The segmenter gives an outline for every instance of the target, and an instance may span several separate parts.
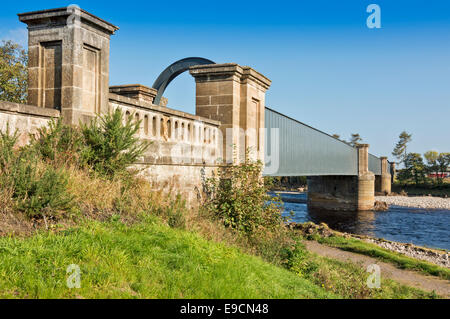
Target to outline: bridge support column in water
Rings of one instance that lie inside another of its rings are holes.
[[[390,169],[391,177],[391,184],[393,184],[396,180],[396,164],[397,163],[393,162],[391,164],[391,171]]]
[[[391,192],[392,177],[389,171],[388,170],[388,161],[387,157],[382,157],[380,158],[381,162],[381,175],[376,175],[375,180],[375,192],[383,194],[383,195],[390,194]]]
[[[318,209],[344,211],[372,210],[374,208],[375,182],[375,176],[368,168],[368,151],[369,145],[362,144],[358,146],[358,176],[316,176],[308,177],[308,206],[312,209]]]

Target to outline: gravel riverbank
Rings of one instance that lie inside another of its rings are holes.
[[[440,251],[408,244],[389,241],[383,239],[371,238],[367,237],[361,239],[367,242],[375,244],[381,247],[410,257],[427,261],[435,264],[442,267],[450,268],[450,253],[445,251]]]
[[[374,199],[377,201],[385,202],[389,205],[408,207],[422,208],[427,209],[441,209],[450,210],[450,198],[444,198],[427,196],[421,197],[394,196],[378,196]]]
[[[311,222],[303,223],[304,224],[291,223],[290,228],[294,229],[306,235],[316,234],[322,237],[339,236],[347,238],[353,238],[374,244],[385,249],[392,251],[417,259],[424,260],[445,268],[450,268],[450,252],[446,250],[440,250],[417,246],[412,244],[396,242],[364,235],[359,235],[335,231],[331,229],[324,223],[318,225]]]

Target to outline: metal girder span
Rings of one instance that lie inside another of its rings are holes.
[[[357,149],[325,133],[273,110],[269,108],[265,108],[265,125],[266,129],[265,148],[265,165],[264,175],[269,176],[304,176],[337,175],[357,175],[358,166],[357,155]]]
[[[370,171],[376,175],[381,175],[381,159],[371,154],[369,154],[368,162],[369,170]]]

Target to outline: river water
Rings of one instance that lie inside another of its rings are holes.
[[[324,222],[331,228],[338,231],[370,236],[405,243],[411,243],[420,246],[450,250],[450,210],[431,210],[391,206],[389,210],[385,212],[341,212],[309,211],[306,204],[285,202],[285,212],[282,214],[288,217],[291,210],[294,214],[290,221],[301,223],[311,221],[317,224]],[[298,194],[283,194],[283,198],[289,197],[295,200],[306,200],[306,193]]]

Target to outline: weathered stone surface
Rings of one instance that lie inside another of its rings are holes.
[[[232,63],[225,64],[202,65],[190,67],[190,72],[196,81],[196,114],[211,119],[220,120],[222,124],[220,127],[221,133],[224,138],[222,152],[227,163],[231,163],[235,161],[241,161],[245,159],[246,150],[251,149],[253,153],[249,154],[253,159],[264,160],[264,135],[259,133],[260,129],[264,128],[265,93],[271,84],[270,80],[251,68]]]
[[[217,166],[187,165],[154,165],[140,164],[135,166],[141,170],[140,175],[147,179],[152,184],[155,189],[161,190],[166,193],[179,194],[183,195],[191,205],[195,205],[199,196],[201,196],[203,181],[204,177],[210,177],[217,172]]]
[[[5,132],[8,126],[11,134],[17,130],[19,134],[18,146],[26,145],[29,142],[30,134],[35,134],[38,128],[48,125],[48,122],[53,118],[59,117],[59,112],[56,110],[40,108],[33,106],[26,105],[1,101],[0,102],[0,131]]]
[[[367,210],[371,210],[374,208],[375,196],[375,175],[369,171],[368,166],[368,160],[369,152],[368,154],[369,144],[357,144],[358,154],[358,189],[357,206],[358,210],[362,211]]]
[[[29,84],[29,96],[28,103],[40,107],[64,110],[64,121],[70,124],[78,124],[78,120],[90,119],[97,114],[108,111],[109,77],[109,43],[110,37],[119,28],[75,6],[70,7],[39,11],[19,14],[19,19],[28,25],[29,35],[29,57],[30,61]]]
[[[220,122],[203,118],[182,112],[150,104],[146,102],[121,96],[114,94],[110,94],[110,107],[113,109],[119,108],[124,112],[125,116],[132,116],[137,120],[142,120],[141,127],[139,134],[142,139],[148,140],[151,144],[144,157],[142,164],[152,164],[156,165],[169,164],[173,165],[180,164],[201,164],[205,163],[211,165],[217,164],[219,153],[217,150],[219,144],[217,139]]]
[[[144,102],[153,103],[154,99],[158,93],[156,89],[145,86],[138,84],[129,84],[131,85],[126,85],[110,86],[109,91],[113,93],[142,101]]]

